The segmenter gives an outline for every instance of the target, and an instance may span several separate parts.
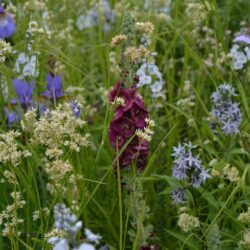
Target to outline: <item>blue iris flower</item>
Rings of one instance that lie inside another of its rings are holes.
[[[12,16],[5,12],[4,8],[1,5],[0,7],[0,38],[8,38],[12,36],[15,32],[16,30],[16,26],[13,20]]]

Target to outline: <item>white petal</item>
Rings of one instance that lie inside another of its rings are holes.
[[[53,250],[69,250],[70,249],[68,243],[66,239],[62,239],[54,246]]]
[[[82,243],[78,249],[79,250],[95,250],[95,249],[92,245],[85,243],[83,243],[83,245]]]

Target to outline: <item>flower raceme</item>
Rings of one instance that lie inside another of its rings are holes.
[[[110,102],[115,106],[115,116],[110,125],[109,132],[109,136],[110,142],[112,147],[117,151],[121,150],[126,143],[129,143],[126,147],[121,153],[119,157],[119,163],[121,168],[127,167],[130,165],[135,164],[139,169],[144,169],[146,165],[146,160],[148,153],[148,142],[139,137],[136,133],[139,130],[143,130],[147,126],[148,112],[145,108],[144,103],[141,97],[136,93],[136,90],[134,86],[128,88],[124,86],[123,87],[123,83],[120,79],[115,85],[109,95]]]
[[[19,100],[20,106],[25,110],[29,109],[28,108],[32,103],[32,95],[34,88],[35,84],[34,81],[30,82],[30,84],[26,83],[25,81],[21,81],[17,79],[13,80],[13,86],[17,96]]]
[[[214,124],[212,125],[220,125],[221,128],[225,135],[239,134],[239,128],[241,124],[242,120],[242,114],[240,108],[240,104],[236,102],[233,102],[233,97],[237,96],[235,92],[235,90],[231,85],[224,83],[219,86],[215,92],[214,91],[211,97],[213,105],[212,109],[211,114],[214,120]]]

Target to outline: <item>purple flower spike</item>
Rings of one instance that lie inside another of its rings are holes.
[[[126,88],[120,79],[115,85],[111,91],[109,95],[110,102],[112,102],[118,97],[124,99],[124,105],[117,106],[115,109],[115,117],[110,124],[109,133],[110,144],[116,151],[121,149],[130,138],[134,136],[132,140],[129,144],[119,156],[119,164],[121,168],[125,168],[130,166],[134,164],[139,169],[143,170],[146,166],[147,162],[148,148],[148,144],[146,141],[142,141],[138,136],[135,136],[136,130],[141,129],[143,130],[146,125],[145,119],[148,118],[148,113],[144,106],[142,98],[136,93],[136,89],[134,87]],[[117,161],[113,164],[117,167]]]
[[[16,31],[16,27],[14,22],[12,16],[5,12],[4,8],[1,5],[0,7],[0,38],[8,38],[12,36],[15,32]]]
[[[47,85],[46,90],[45,92],[41,92],[41,95],[46,97],[49,98],[52,103],[54,103],[59,99],[64,96],[64,94],[62,90],[62,80],[60,75],[56,76],[55,77],[48,73],[46,79],[48,84]]]
[[[13,80],[13,86],[17,96],[19,100],[20,105],[25,111],[32,103],[32,95],[35,83],[33,82],[35,81],[30,82],[30,84],[28,84],[24,81],[21,81],[17,79]]]

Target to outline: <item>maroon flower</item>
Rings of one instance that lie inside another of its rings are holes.
[[[135,133],[137,129],[143,129],[146,125],[145,119],[148,118],[148,113],[144,106],[144,103],[142,99],[136,92],[135,87],[126,88],[120,79],[115,85],[111,91],[109,95],[110,102],[114,102],[116,97],[119,97],[123,99],[125,104],[123,106],[119,106],[115,108],[115,116],[110,125],[109,133],[109,137],[111,145],[115,150],[120,150],[133,135],[134,137],[132,141],[131,141],[119,156],[119,164],[121,168],[124,168],[134,164],[140,169],[144,169],[147,163],[148,148],[148,144],[146,141],[142,141]],[[114,162],[114,166],[117,167],[117,162]]]
[[[109,99],[111,103],[112,102],[114,101],[116,97],[120,97],[124,99],[126,107],[128,105],[130,101],[132,101],[135,95],[135,90],[133,88],[129,88],[129,89],[124,87],[122,81],[120,80],[119,79],[113,88],[109,95]]]
[[[111,122],[110,130],[112,131],[113,130],[120,132],[121,135],[126,138],[129,138],[134,134],[135,130],[135,126],[132,120],[125,116],[123,116],[116,119]]]
[[[119,131],[118,131],[111,129],[109,131],[109,137],[111,146],[115,149],[117,149],[117,148],[119,149],[123,147],[121,146],[123,146],[125,142],[125,138],[122,137],[122,135],[120,135]]]
[[[130,113],[131,111],[131,116],[135,123],[138,127],[138,128],[142,128],[146,126],[146,124],[145,119],[148,118],[148,113],[145,109],[140,106],[139,106],[137,102],[134,102],[132,106],[131,105]]]

